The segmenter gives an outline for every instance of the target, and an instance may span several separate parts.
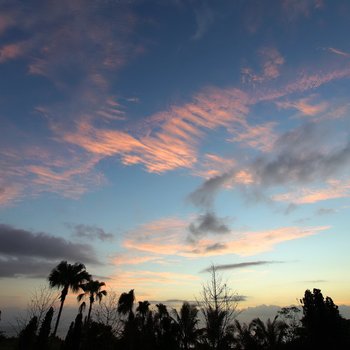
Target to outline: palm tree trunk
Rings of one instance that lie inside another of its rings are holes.
[[[57,317],[55,326],[54,331],[52,335],[55,336],[58,328],[58,326],[60,319],[63,307],[64,302],[67,294],[68,292],[68,288],[64,287],[64,289],[62,291],[60,299],[61,299],[61,303],[58,315]]]
[[[93,302],[90,300],[90,304],[87,318],[87,324],[90,320],[90,318],[92,307]]]

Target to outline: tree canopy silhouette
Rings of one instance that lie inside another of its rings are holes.
[[[81,285],[81,289],[85,292],[83,293],[82,293],[77,296],[77,300],[80,302],[84,297],[89,297],[89,308],[88,312],[87,321],[88,323],[90,321],[92,306],[95,301],[96,300],[100,302],[101,302],[102,298],[107,295],[107,291],[105,290],[100,289],[105,286],[105,283],[97,280],[91,280]]]
[[[55,326],[53,333],[54,337],[56,334],[62,311],[65,300],[69,290],[75,293],[79,291],[83,283],[89,281],[91,277],[86,270],[85,265],[81,263],[70,264],[66,261],[62,261],[53,269],[48,277],[50,287],[55,288],[62,288],[60,299],[61,303]]]

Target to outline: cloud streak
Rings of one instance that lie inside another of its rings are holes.
[[[341,198],[345,198],[350,196],[350,181],[342,181],[333,179],[326,182],[327,186],[326,188],[303,188],[296,191],[275,195],[272,198],[273,200],[278,201],[288,202],[296,204],[310,204],[333,199]]]
[[[97,239],[103,241],[109,241],[113,240],[114,236],[112,233],[104,232],[106,231],[101,228],[96,226],[87,225],[83,224],[67,224],[68,227],[73,230],[73,235],[79,238],[86,239],[93,239],[91,240]]]
[[[228,270],[239,269],[248,267],[265,265],[274,264],[279,264],[284,262],[278,261],[251,261],[249,262],[237,263],[233,264],[215,265],[215,269],[219,271],[222,270]],[[212,267],[209,267],[204,269],[200,272],[210,272],[212,271]]]

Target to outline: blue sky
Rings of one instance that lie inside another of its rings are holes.
[[[115,1],[109,0],[79,1],[4,1],[0,2],[0,116],[2,136],[0,141],[0,276],[5,286],[0,292],[1,305],[24,305],[31,289],[44,281],[50,270],[61,260],[83,261],[90,272],[119,292],[135,288],[138,298],[151,300],[190,299],[196,297],[208,275],[202,271],[212,263],[216,264],[234,291],[245,296],[244,307],[266,304],[289,305],[302,296],[306,288],[318,287],[340,304],[350,304],[348,270],[349,262],[350,132],[349,105],[350,47],[348,41],[350,4],[346,0],[220,1],[179,0],[167,1]]]

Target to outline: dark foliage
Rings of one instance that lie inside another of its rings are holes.
[[[28,350],[35,349],[36,335],[36,333],[38,325],[38,320],[36,316],[34,316],[29,322],[25,328],[20,332],[19,337],[19,342],[18,344],[19,350]]]
[[[46,314],[40,328],[37,341],[37,349],[47,349],[49,341],[49,336],[51,329],[51,324],[54,312],[54,311],[53,307],[51,307]]]
[[[350,349],[350,321],[343,318],[340,314],[338,308],[330,297],[324,298],[320,289],[306,290],[304,296],[300,301],[302,306],[302,317],[298,316],[301,308],[293,306],[282,308],[276,317],[265,322],[257,318],[248,323],[240,323],[236,318],[237,300],[217,275],[214,266],[211,270],[211,280],[203,287],[202,298],[195,306],[185,301],[179,310],[168,310],[166,305],[159,303],[153,306],[147,301],[138,301],[138,305],[134,306],[135,298],[134,290],[121,294],[118,300],[111,292],[113,305],[107,305],[107,314],[99,312],[91,313],[92,306],[95,300],[100,301],[108,293],[101,289],[105,283],[86,279],[90,276],[86,271],[84,265],[77,263],[73,265],[62,262],[52,272],[49,278],[51,286],[62,288],[60,312],[69,289],[76,292],[81,288],[83,292],[78,298],[80,300],[86,296],[89,300],[89,310],[84,322],[84,307],[80,305],[78,314],[70,326],[64,342],[55,336],[49,337],[53,315],[53,307],[48,310],[37,335],[38,317],[33,317],[20,333],[18,339],[0,339],[0,348],[26,350],[36,349],[59,350],[91,350],[95,349],[114,350],[311,350],[321,349],[334,350]],[[116,328],[116,318],[121,326]]]
[[[82,313],[78,313],[74,322],[72,322],[69,329],[65,340],[64,347],[65,350],[76,350],[80,348],[80,344],[82,341],[82,330],[83,328]]]
[[[344,349],[350,346],[349,339],[349,330],[348,323],[339,313],[338,306],[334,304],[333,300],[329,297],[324,298],[320,290],[315,288],[312,292],[306,289],[304,297],[301,301],[303,308],[303,317],[301,320],[303,327],[303,331],[304,343],[313,348],[325,348]]]
[[[53,333],[53,337],[56,334],[58,327],[64,303],[69,290],[76,293],[81,288],[84,283],[89,281],[92,277],[87,272],[84,265],[80,263],[70,264],[65,261],[61,261],[51,272],[48,278],[49,283],[51,288],[62,288],[60,299],[61,303],[56,321],[55,327]]]

